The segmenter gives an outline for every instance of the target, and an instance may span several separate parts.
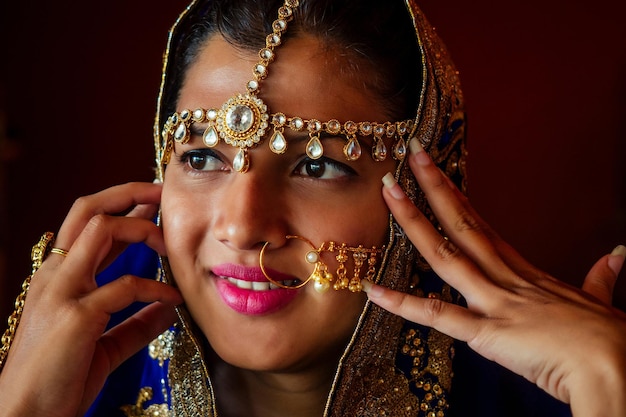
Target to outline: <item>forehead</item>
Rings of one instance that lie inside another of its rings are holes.
[[[367,74],[345,69],[351,66],[341,51],[323,45],[318,39],[308,36],[300,36],[285,41],[276,51],[276,58],[268,67],[268,77],[262,81],[259,95],[270,109],[270,113],[281,112],[291,116],[324,120],[386,121],[384,107],[370,92],[362,87],[362,80]],[[243,51],[230,44],[218,34],[208,40],[186,72],[184,83],[179,95],[177,108],[218,107],[236,92],[244,92],[247,82],[254,78],[252,70],[258,59],[256,51]]]

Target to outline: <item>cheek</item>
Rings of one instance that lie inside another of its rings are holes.
[[[175,272],[175,276],[181,265],[186,265],[194,260],[189,258],[196,256],[203,236],[207,232],[208,216],[203,215],[208,210],[201,210],[202,203],[188,194],[182,193],[175,188],[164,185],[161,204],[161,220],[164,238],[170,263]]]

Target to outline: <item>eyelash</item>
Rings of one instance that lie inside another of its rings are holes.
[[[184,165],[187,170],[193,173],[198,174],[205,172],[216,171],[212,170],[205,171],[201,169],[195,168],[192,165],[192,158],[203,158],[205,166],[210,161],[208,160],[213,159],[216,163],[220,164],[225,165],[221,158],[217,153],[210,149],[197,149],[184,152],[179,158],[180,163]]]
[[[293,170],[293,174],[301,177],[328,180],[336,180],[343,176],[348,177],[358,176],[355,170],[347,165],[324,156],[316,160],[306,157],[299,161]],[[192,167],[192,158],[202,158],[203,167],[213,159],[215,164],[226,165],[222,159],[217,153],[210,149],[195,149],[184,152],[179,158],[180,163],[190,172],[194,174],[199,174],[218,171],[224,171],[225,169],[215,169],[205,170]],[[321,167],[321,171],[320,176],[313,175],[310,169],[311,165],[306,164],[316,164]],[[334,178],[321,178],[330,169],[339,173],[339,176]],[[306,169],[306,173],[298,172]]]

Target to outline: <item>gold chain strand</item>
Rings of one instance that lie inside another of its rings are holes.
[[[42,264],[50,250],[52,242],[54,241],[54,235],[51,231],[43,234],[38,243],[34,245],[31,252],[32,268],[31,274],[23,281],[21,293],[17,297],[15,303],[15,309],[8,319],[8,327],[5,331],[1,339],[2,345],[0,349],[0,373],[5,363],[10,348],[15,337],[15,334],[21,318],[26,298],[30,285],[32,277]]]

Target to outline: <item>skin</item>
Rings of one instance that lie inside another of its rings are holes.
[[[310,248],[299,242],[286,239],[286,235],[301,235],[318,244],[330,240],[368,247],[385,245],[387,237],[389,212],[380,193],[379,179],[396,164],[391,157],[382,163],[373,161],[366,153],[356,162],[348,162],[343,155],[344,137],[323,139],[324,155],[336,162],[327,163],[325,175],[319,178],[308,175],[305,168],[308,159],[304,153],[308,132],[296,133],[285,129],[289,145],[285,154],[275,155],[265,142],[250,151],[251,169],[245,174],[237,173],[231,166],[237,149],[224,143],[217,146],[199,169],[191,168],[185,152],[207,150],[197,134],[185,145],[176,144],[175,153],[165,172],[162,207],[164,237],[174,277],[191,314],[216,353],[211,371],[230,384],[215,384],[218,404],[229,404],[219,410],[222,415],[281,415],[288,410],[295,415],[321,415],[340,353],[354,329],[365,300],[364,294],[331,290],[321,295],[309,284],[300,290],[295,300],[285,308],[270,314],[251,316],[234,311],[223,302],[216,288],[216,277],[211,267],[224,263],[258,267],[260,249],[266,241],[270,243],[266,256],[272,268],[305,280],[312,268],[305,262],[304,255]],[[299,37],[281,45],[277,60],[269,66],[270,77],[261,84],[261,97],[272,111],[322,120],[386,121],[384,110],[355,85],[355,80],[337,78],[337,64],[315,38]],[[219,107],[250,79],[257,53],[239,51],[219,36],[209,40],[187,72],[179,97],[178,110]],[[331,255],[324,259],[333,271],[337,266]],[[234,390],[223,388],[230,385],[246,388]],[[233,409],[232,404],[240,404],[241,409]]]
[[[568,285],[529,264],[482,220],[452,183],[444,177],[421,148],[412,141],[410,166],[450,239],[445,241],[428,221],[406,197],[398,185],[390,178],[385,179],[384,197],[392,212],[411,240],[440,276],[466,296],[468,309],[433,299],[422,299],[374,285],[367,285],[368,296],[374,302],[394,313],[413,321],[432,327],[466,342],[480,354],[523,376],[556,398],[570,404],[574,417],[626,416],[626,314],[610,306],[615,281],[624,262],[624,255],[607,255],[601,258],[587,274],[581,290]]]
[[[240,391],[258,410],[234,409],[233,413],[250,411],[247,415],[271,415],[276,413],[262,397],[272,395],[287,415],[317,415],[327,389],[328,369],[337,356],[326,357],[297,339],[303,335],[282,326],[285,337],[300,348],[287,351],[270,324],[272,316],[257,320],[267,334],[259,334],[251,326],[243,327],[248,344],[238,342],[220,320],[240,325],[245,321],[219,309],[219,301],[211,300],[211,283],[206,274],[217,256],[253,266],[261,241],[270,240],[272,251],[286,253],[284,259],[302,259],[283,239],[286,232],[301,234],[315,241],[354,237],[364,244],[376,245],[384,236],[360,229],[379,226],[345,211],[360,196],[346,184],[317,187],[305,179],[291,175],[296,164],[293,153],[285,156],[288,165],[259,148],[252,151],[253,168],[247,174],[231,174],[227,169],[212,180],[203,177],[187,178],[174,163],[167,168],[165,190],[158,184],[126,183],[77,200],[58,233],[55,246],[70,250],[67,258],[52,253],[34,276],[18,331],[0,378],[0,416],[77,416],[86,411],[111,371],[174,322],[173,306],[183,301],[178,291],[168,285],[127,275],[98,289],[93,277],[113,260],[128,243],[143,242],[173,260],[177,279],[187,303],[216,349],[226,359],[221,344],[236,343],[236,354],[224,361],[215,361],[213,370],[225,389],[244,386]],[[625,258],[620,255],[602,257],[589,272],[582,290],[571,288],[526,262],[482,221],[464,197],[445,179],[424,154],[413,146],[409,164],[450,240],[443,240],[419,211],[406,199],[396,183],[387,181],[381,196],[378,179],[383,176],[384,163],[366,169],[381,169],[366,180],[352,185],[369,195],[367,210],[389,208],[416,246],[441,277],[463,293],[469,303],[467,309],[432,299],[420,299],[375,286],[368,287],[369,299],[396,313],[466,341],[479,353],[528,378],[555,397],[570,403],[575,416],[626,416],[625,396],[626,388],[626,315],[610,306],[611,289]],[[298,80],[299,94],[311,94],[311,100],[299,100],[280,83],[289,69],[289,48],[286,44],[279,59],[270,68],[276,79],[263,97],[273,107],[306,117],[376,120],[376,109],[348,107],[345,103],[357,98],[348,87],[340,98],[306,86],[323,83],[311,68],[312,84]],[[337,329],[321,322],[328,320],[323,304],[355,303],[349,310],[358,311],[364,297],[330,293],[320,297],[306,289],[297,304],[320,307],[322,315],[310,330],[336,331],[335,335],[317,335],[325,353],[344,343],[353,319],[350,312],[338,317]],[[232,95],[232,87],[212,91],[209,77],[189,77],[180,106],[210,106]],[[223,48],[223,67],[215,67],[214,77],[233,77],[235,87],[245,85],[253,57]],[[134,301],[145,301],[149,306],[124,323],[104,333],[105,325],[111,313],[122,309]],[[188,204],[200,211],[193,225],[175,214]],[[150,221],[161,203],[167,220],[164,232]],[[322,213],[339,213],[331,237],[317,230],[331,220]],[[320,198],[303,205],[299,189],[317,192]],[[297,275],[304,264],[278,264],[271,265]],[[315,372],[309,365],[317,359],[328,368]],[[302,223],[302,215],[322,217],[323,221]],[[232,149],[223,148],[224,161],[233,161]],[[247,205],[234,205],[233,195],[243,199]],[[271,204],[266,194],[280,190]],[[251,340],[262,354],[250,353]],[[237,190],[237,194],[224,192],[225,184]],[[283,319],[289,322],[292,311],[285,311]],[[274,342],[279,355],[267,348]],[[218,202],[230,210],[217,211]],[[226,398],[229,392],[220,392],[217,399]],[[241,230],[235,214],[246,227]],[[132,209],[127,216],[114,215]],[[368,163],[364,157],[355,165]],[[177,229],[188,233],[176,236]]]

